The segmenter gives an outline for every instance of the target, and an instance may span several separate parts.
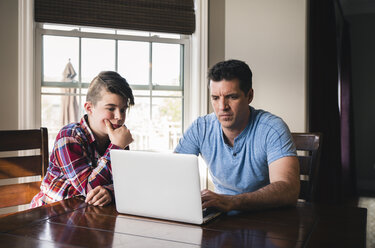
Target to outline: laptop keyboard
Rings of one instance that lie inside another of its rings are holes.
[[[219,212],[216,208],[211,207],[203,209],[203,218],[204,218],[209,215],[215,213]]]

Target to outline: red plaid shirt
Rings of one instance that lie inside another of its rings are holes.
[[[87,192],[99,185],[103,186],[111,192],[113,198],[113,190],[112,171],[110,161],[110,149],[123,149],[113,144],[109,145],[103,156],[100,155],[96,148],[96,144],[94,136],[87,122],[86,114],[79,123],[72,123],[62,128],[57,136],[52,153],[50,157],[49,165],[45,176],[41,184],[41,191],[31,200],[31,208],[54,202],[77,195],[81,195],[86,196]]]

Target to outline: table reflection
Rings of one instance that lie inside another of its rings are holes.
[[[313,224],[312,220],[310,221],[308,216],[304,216],[296,208],[289,208],[291,209],[279,210],[283,212],[275,215],[273,211],[245,212],[229,216],[225,216],[221,219],[203,229],[202,246],[213,247],[235,247],[239,246],[246,247],[301,247],[308,234],[308,231],[312,228]],[[210,226],[214,227],[215,231],[210,230]]]
[[[110,246],[113,244],[115,216],[107,216],[103,219],[103,207],[98,207],[88,206],[84,203],[86,207],[84,207],[75,211],[55,216],[49,219],[45,225],[43,225],[44,230],[39,231],[39,238],[43,240],[53,241],[59,243],[67,243],[75,245],[94,246]],[[71,206],[67,206],[65,202],[61,202],[61,206],[66,209],[69,210]],[[54,211],[52,207],[50,211]]]
[[[271,247],[302,247],[302,242],[299,242],[295,239],[287,239],[271,238],[274,234],[271,232],[267,232],[260,230],[241,229],[237,230],[218,232],[217,231],[213,232],[212,231],[208,232],[204,230],[203,233],[202,246],[207,247]],[[298,227],[297,229],[296,235],[293,237],[298,238]]]
[[[148,218],[142,218],[134,217],[126,215],[119,215],[116,219],[115,232],[118,233],[130,235],[134,235],[153,238],[169,240],[187,243],[189,244],[200,245],[202,241],[202,227],[195,225],[185,224],[176,222],[166,221]]]

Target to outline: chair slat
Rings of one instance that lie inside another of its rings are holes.
[[[49,153],[48,148],[49,150],[48,143],[48,132],[47,128],[43,128],[43,127],[39,130],[41,130],[41,134],[42,142],[41,149],[42,163],[42,177],[44,177],[46,173],[48,165],[49,165]]]
[[[21,177],[43,175],[42,166],[41,167],[42,161],[42,155],[33,155],[35,156],[12,157],[0,158],[0,179],[5,179]]]
[[[8,131],[1,131],[0,134],[0,151],[14,151],[21,150],[36,149],[41,148],[41,144],[42,140],[41,131],[39,130],[12,130]]]
[[[300,174],[303,175],[309,175],[310,171],[310,167],[312,158],[311,156],[298,156],[298,158],[300,165]]]
[[[13,179],[21,177],[34,176],[40,175],[37,182],[21,183],[16,184],[15,180],[2,180],[2,185],[0,187],[0,208],[16,206],[30,203],[32,199],[40,190],[41,179],[44,177],[48,163],[48,129],[43,127],[42,128],[33,130],[17,130],[7,131],[0,130],[0,151],[5,152],[3,151],[14,153],[15,155],[0,158],[0,179]],[[19,153],[13,151],[31,150],[29,149],[40,149],[40,155],[30,155],[23,156]],[[5,212],[9,213],[11,210]]]
[[[298,151],[299,150],[306,151],[317,150],[319,146],[319,136],[318,134],[300,133],[292,133],[293,139],[296,145]]]
[[[0,208],[4,207],[8,207],[18,205],[30,203],[32,199],[40,190],[40,186],[41,182],[37,182],[25,183],[20,184],[8,185],[0,186],[0,195],[2,195],[2,199],[0,202]]]
[[[300,172],[301,178],[300,185],[300,193],[299,198],[308,201],[314,201],[314,190],[315,188],[314,183],[318,174],[320,153],[322,141],[322,133],[292,133],[292,135],[297,151],[303,151],[308,152],[307,156],[300,155],[298,157],[300,165]]]
[[[300,183],[300,190],[299,199],[309,199],[310,191],[309,185],[309,181],[307,181],[301,180]]]

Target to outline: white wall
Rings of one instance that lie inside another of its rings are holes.
[[[1,77],[0,82],[0,130],[18,129],[18,1],[14,0],[1,0],[0,4],[0,73]]]
[[[266,110],[283,118],[293,132],[306,131],[306,105],[306,0],[225,0],[225,59],[239,59],[248,63],[253,73],[254,100],[252,106]]]
[[[208,12],[209,17],[208,39],[209,44],[208,47],[208,67],[211,68],[215,64],[225,59],[225,4],[226,0],[209,0],[209,14]],[[214,111],[211,108],[210,112]]]

